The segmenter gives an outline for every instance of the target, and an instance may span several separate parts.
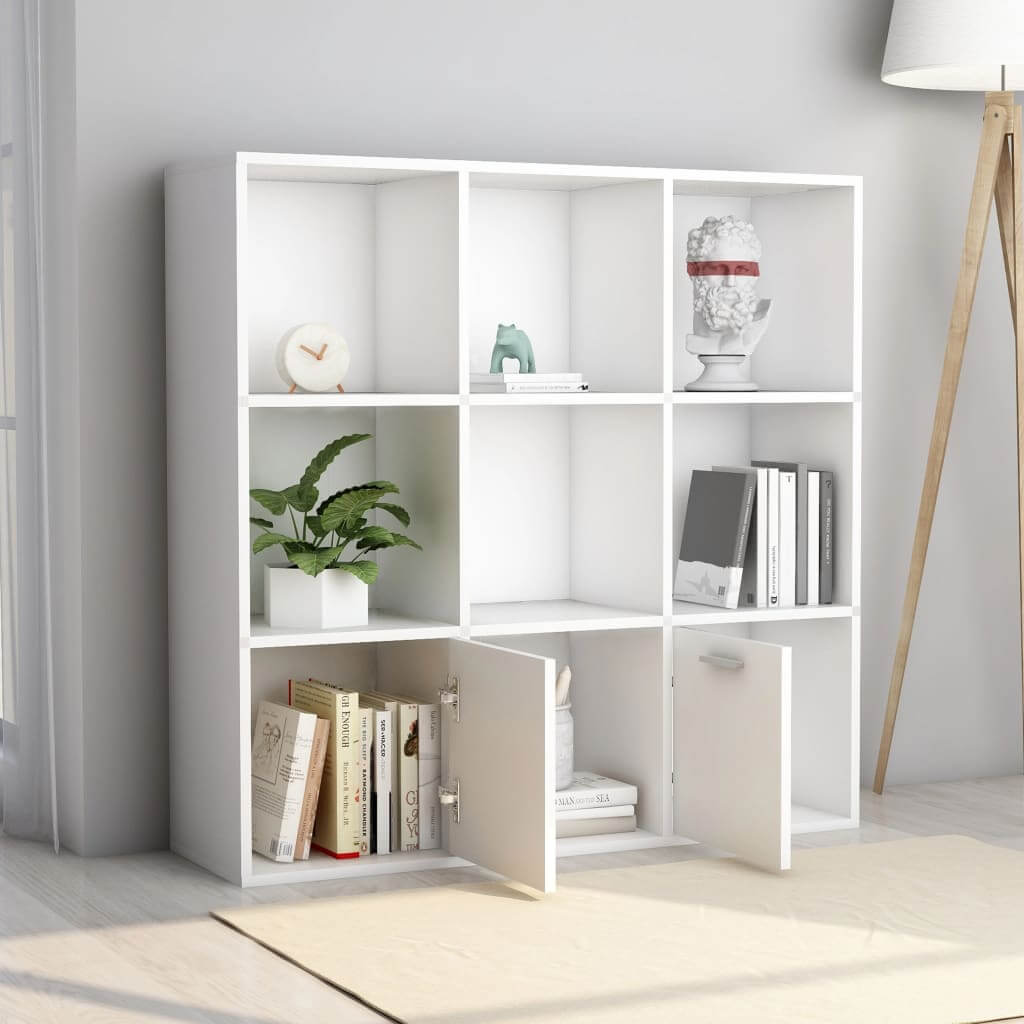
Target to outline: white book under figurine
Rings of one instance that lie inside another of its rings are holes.
[[[549,383],[539,382],[500,383],[492,384],[472,384],[472,392],[477,393],[488,394],[492,393],[503,394],[530,393],[565,393],[584,392],[589,390],[589,384],[585,382],[575,383],[569,383],[553,382]]]
[[[583,374],[573,372],[537,373],[527,373],[511,372],[509,373],[471,373],[470,380],[472,384],[547,383],[583,383]]]

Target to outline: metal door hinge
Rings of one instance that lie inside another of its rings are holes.
[[[453,786],[447,786],[441,783],[438,787],[439,799],[442,806],[447,806],[450,808],[453,822],[460,823],[460,782],[455,778]]]
[[[454,676],[449,676],[446,686],[439,689],[439,701],[442,706],[446,705],[450,707],[454,715],[454,721],[460,722],[459,683],[458,677]]]

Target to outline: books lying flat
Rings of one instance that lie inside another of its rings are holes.
[[[624,782],[619,781],[588,771],[575,771],[572,783],[564,789],[556,791],[555,796],[556,817],[560,810],[565,809],[592,808],[607,805],[634,805],[637,801],[637,787]]]
[[[626,817],[635,813],[635,805],[629,804],[603,805],[585,808],[556,808],[555,815],[556,821],[621,817]]]
[[[589,391],[589,384],[531,383],[519,383],[475,385],[471,389],[473,393],[494,393],[503,394],[526,393],[572,393]]]
[[[251,754],[252,824],[252,849],[274,861],[283,862],[293,861],[300,830],[302,808],[317,722],[317,715],[300,712],[292,708],[262,700],[257,710]]]
[[[470,373],[470,381],[472,385],[482,384],[487,385],[492,384],[529,383],[549,383],[576,384],[583,383],[582,374],[571,372],[537,373],[528,373],[510,372],[508,373]]]
[[[754,470],[734,472],[693,470],[673,594],[681,600],[735,610],[738,605],[757,477]]]
[[[564,819],[556,815],[556,838],[566,838],[582,836],[614,834],[636,831],[637,825],[635,814],[630,813],[626,816],[604,817],[577,819]]]
[[[479,393],[558,393],[587,391],[590,387],[579,373],[472,373],[470,377],[471,391]]]

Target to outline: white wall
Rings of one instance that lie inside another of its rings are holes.
[[[738,0],[729,4],[643,0],[555,4],[542,0],[355,3],[338,0],[92,0],[77,5],[77,135],[81,487],[85,834],[80,845],[91,852],[163,845],[166,840],[166,670],[164,536],[162,169],[168,163],[241,149],[862,173],[866,179],[864,613],[863,703],[865,776],[873,767],[980,124],[979,96],[923,93],[882,86],[878,78],[889,0]],[[1015,772],[1021,768],[1020,673],[1016,582],[1012,344],[998,252],[990,245],[981,286],[891,766],[892,782]],[[808,256],[806,287],[825,271]]]

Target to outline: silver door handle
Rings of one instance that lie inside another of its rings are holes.
[[[709,655],[701,654],[698,659],[699,661],[718,668],[730,670],[739,670],[744,668],[744,659],[733,658],[715,655]]]

